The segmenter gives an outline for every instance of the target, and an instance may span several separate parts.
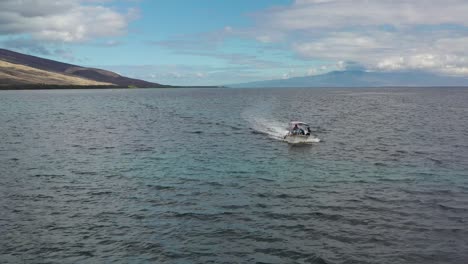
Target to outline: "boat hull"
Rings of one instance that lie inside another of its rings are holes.
[[[310,140],[310,136],[308,135],[288,135],[284,137],[284,141],[285,141],[290,144],[301,144],[312,143]]]

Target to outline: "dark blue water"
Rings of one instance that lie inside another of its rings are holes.
[[[412,88],[408,89],[204,89],[1,91],[0,99],[0,263],[468,263],[468,89],[444,88]],[[317,143],[293,147],[279,140],[289,120],[302,120],[311,124]]]

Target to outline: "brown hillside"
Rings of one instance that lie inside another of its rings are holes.
[[[0,49],[0,61],[3,61],[19,65],[22,65],[48,72],[58,73],[63,75],[81,78],[83,78],[100,83],[113,84],[122,87],[134,86],[143,88],[162,87],[171,87],[169,86],[126,77],[110,71],[100,69],[90,68],[60,62],[20,53],[4,49]],[[26,79],[21,81],[19,76],[17,76],[16,82],[31,84],[35,79]],[[6,78],[4,82],[0,74],[0,83],[7,83]],[[32,78],[30,75],[28,78]]]
[[[12,63],[4,61],[0,61],[0,87],[4,86],[19,85],[32,85],[36,84],[43,85],[63,85],[86,86],[107,86],[112,85],[111,83],[99,82],[79,77],[66,75],[63,74],[36,69],[28,66]]]

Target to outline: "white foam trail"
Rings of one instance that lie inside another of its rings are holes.
[[[263,117],[259,117],[254,115],[250,115],[244,112],[243,117],[249,122],[253,129],[261,133],[263,133],[274,139],[284,141],[284,137],[288,132],[287,128],[288,124],[286,123],[268,119]],[[315,137],[311,135],[308,139],[302,143],[315,143],[320,142],[320,139]]]
[[[264,118],[253,117],[249,119],[248,120],[252,126],[253,129],[259,132],[266,134],[271,137],[277,139],[283,139],[283,137],[287,134],[288,130],[286,128],[285,124],[277,121],[268,120]]]

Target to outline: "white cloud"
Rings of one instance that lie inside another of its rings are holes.
[[[468,1],[464,0],[377,0],[297,0],[288,5],[272,7],[250,15],[254,20],[254,26],[245,28],[226,26],[220,30],[194,36],[185,36],[168,41],[160,41],[155,44],[176,50],[180,54],[216,57],[224,60],[233,65],[241,65],[254,68],[279,68],[272,61],[271,57],[262,57],[263,54],[250,55],[242,54],[227,54],[221,51],[227,38],[238,38],[258,41],[261,47],[270,47],[288,55],[292,52],[294,56],[291,61],[312,61],[329,65],[326,70],[304,66],[301,72],[305,74],[314,74],[336,69],[361,69],[391,71],[402,70],[426,70],[448,74],[465,74],[468,67],[468,18]],[[285,65],[281,65],[282,73],[278,75],[288,79],[292,76],[286,69]],[[335,63],[343,61],[343,65]]]
[[[201,78],[206,78],[207,76],[207,74],[202,72],[196,72],[195,75],[196,77]]]
[[[434,0],[416,0],[412,1],[404,0],[382,0],[378,1],[360,0],[330,0],[326,1],[314,0],[297,0],[289,7],[270,9],[259,14],[259,21],[263,21],[266,24],[271,24],[271,28],[294,30],[305,30],[313,28],[337,28],[353,26],[362,26],[393,25],[397,26],[420,25],[459,24],[468,25],[468,21],[465,16],[468,12],[468,2],[464,0],[448,0],[444,1]]]
[[[388,46],[383,40],[383,35],[379,40],[374,37],[361,34],[345,32],[338,32],[336,33],[332,33],[322,38],[316,38],[310,40],[306,38],[291,44],[292,48],[299,56],[306,58],[318,58],[341,59],[347,59],[345,60],[355,59],[362,56],[367,53],[384,49]]]
[[[370,70],[426,70],[448,74],[466,74],[468,66],[468,20],[466,15],[468,11],[468,0],[458,0],[439,1],[433,0],[382,0],[378,1],[360,0],[296,0],[292,4],[264,10],[255,14],[256,22],[255,26],[249,29],[244,29],[244,36],[248,36],[260,42],[281,43],[278,47],[289,47],[299,59],[334,62],[345,61],[354,61]],[[243,31],[234,29],[235,33]],[[336,68],[340,69],[339,63]]]
[[[59,1],[14,0],[2,0],[0,3],[0,35],[12,35],[29,34],[36,39],[47,41],[76,42],[81,42],[90,40],[95,38],[117,36],[121,35],[126,33],[129,21],[133,19],[137,16],[137,10],[133,9],[128,10],[127,13],[120,13],[108,7],[99,5],[88,0],[86,4],[82,1],[77,0]]]
[[[102,68],[121,73],[125,73],[126,76],[130,76],[137,78],[164,84],[179,85],[217,85],[256,81],[266,79],[278,79],[278,73],[264,74],[266,73],[260,70],[254,70],[244,67],[219,67],[211,65],[192,65],[162,64],[160,65],[144,65],[140,66],[130,65],[122,65],[118,66],[114,65],[94,65],[98,68]]]
[[[391,57],[389,58],[385,58],[381,60],[381,61],[377,63],[377,67],[378,69],[387,70],[391,70],[389,71],[396,70],[400,70],[404,68],[405,61],[403,57]]]
[[[442,38],[437,40],[434,44],[435,48],[442,50],[447,50],[453,53],[459,53],[463,54],[467,52],[468,42],[468,37],[453,37],[451,38]]]
[[[385,58],[378,62],[376,68],[380,70],[384,70],[389,71],[410,69],[413,70],[424,70],[440,72],[445,74],[452,75],[466,75],[468,72],[468,56],[442,55],[424,53],[422,54],[418,54],[396,57],[391,57]]]
[[[319,74],[319,70],[316,68],[311,68],[307,70],[307,76],[311,76]]]

